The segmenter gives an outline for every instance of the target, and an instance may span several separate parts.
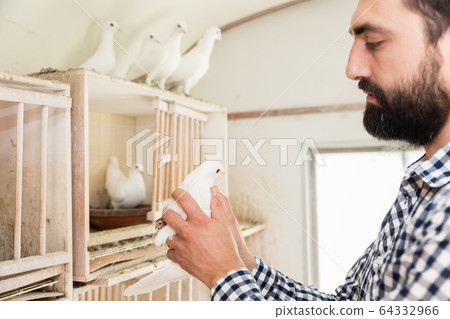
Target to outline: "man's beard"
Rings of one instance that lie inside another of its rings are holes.
[[[440,65],[438,57],[436,56],[430,61],[422,64],[421,71],[418,77],[414,79],[409,85],[399,86],[389,91],[385,91],[377,84],[366,78],[362,79],[359,83],[359,88],[363,90],[374,94],[379,105],[376,106],[368,102],[365,110],[363,124],[368,133],[377,138],[383,140],[397,140],[404,141],[413,146],[417,147],[427,145],[439,132],[445,124],[449,116],[450,110],[450,102],[449,95],[444,86],[439,83],[438,76]]]

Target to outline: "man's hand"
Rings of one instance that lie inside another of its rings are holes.
[[[250,272],[253,270],[256,264],[256,260],[254,256],[250,253],[246,245],[244,238],[241,233],[240,226],[233,212],[229,201],[227,197],[221,193],[218,187],[214,186],[213,192],[215,195],[216,199],[220,202],[225,218],[227,221],[236,243],[238,248],[239,254],[242,260]]]
[[[195,201],[186,191],[177,189],[172,194],[173,199],[177,199],[187,216],[186,220],[170,209],[163,216],[164,221],[174,229],[177,233],[173,239],[169,239],[165,242],[169,248],[167,255],[169,259],[177,263],[185,270],[200,280],[211,289],[217,281],[230,271],[238,268],[245,267],[245,265],[239,256],[238,248],[234,239],[223,211],[221,203],[212,194],[211,199],[211,218],[208,217],[199,207]]]

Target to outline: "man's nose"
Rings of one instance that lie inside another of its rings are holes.
[[[367,62],[368,58],[366,54],[362,48],[361,48],[355,43],[351,49],[346,70],[346,75],[349,79],[357,81],[361,80],[363,78],[368,78],[371,76],[369,67]]]

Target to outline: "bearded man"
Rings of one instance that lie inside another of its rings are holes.
[[[246,246],[227,198],[216,191],[212,199],[212,219],[207,218],[189,194],[177,189],[173,194],[179,201],[188,217],[186,221],[172,211],[164,213],[164,220],[178,232],[174,239],[166,241],[169,248],[167,256],[208,286],[213,300],[450,300],[450,87],[450,0],[360,0],[351,22],[350,33],[355,37],[347,68],[347,77],[359,82],[359,88],[367,94],[367,104],[363,124],[369,133],[382,140],[397,140],[424,147],[425,155],[407,169],[395,202],[383,221],[378,236],[348,272],[345,282],[335,290],[335,294],[328,294],[289,278],[251,254]]]

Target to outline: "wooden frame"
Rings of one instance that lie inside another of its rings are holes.
[[[152,182],[153,211],[148,216],[152,221],[160,213],[175,186],[179,185],[182,179],[193,167],[192,161],[180,160],[183,155],[190,154],[179,141],[183,138],[204,137],[227,139],[227,113],[224,107],[163,91],[146,85],[108,76],[84,69],[75,69],[70,71],[44,73],[34,75],[40,78],[65,82],[70,84],[72,101],[72,150],[73,164],[72,169],[73,191],[73,277],[75,281],[104,286],[118,285],[149,273],[155,269],[155,265],[152,260],[164,257],[156,266],[161,266],[165,261],[165,251],[152,251],[150,237],[154,231],[149,224],[128,227],[115,230],[90,233],[89,222],[89,210],[91,190],[90,165],[89,142],[97,127],[90,127],[90,112],[98,112],[102,114],[110,114],[135,119],[135,136],[129,136],[128,142],[138,143],[143,141],[148,130],[139,132],[138,127],[146,127],[150,122],[154,123],[152,129],[162,135],[173,135],[173,139],[169,143],[168,153],[163,153],[164,147],[156,147],[157,151],[153,153],[153,166],[163,157],[170,162],[160,170],[156,169]],[[140,249],[128,250],[132,245],[117,248],[112,255],[98,258],[94,250],[103,249],[118,239],[135,241]],[[219,186],[223,192],[227,193],[227,180],[225,177]],[[193,120],[203,123],[197,128],[191,124]],[[227,149],[224,153],[224,163],[226,167]],[[122,156],[128,161],[130,156]],[[184,163],[177,166],[177,162]],[[144,146],[141,151],[146,151]]]
[[[2,145],[2,156],[7,156],[9,148],[15,148],[15,171],[15,199],[14,204],[6,204],[3,218],[7,218],[10,210],[14,211],[13,244],[13,252],[9,259],[6,246],[0,246],[2,250],[0,265],[0,300],[27,300],[54,297],[72,298],[72,222],[71,207],[72,203],[71,192],[71,147],[70,110],[72,102],[69,94],[70,87],[66,84],[10,74],[5,72],[0,72],[0,117],[4,117],[3,124],[8,123],[8,110],[15,109],[16,120],[14,129],[3,126],[0,130],[0,134],[8,138],[10,132],[15,130],[15,146],[11,138],[11,145]],[[38,180],[38,187],[32,187],[30,192],[30,182],[25,183],[24,178],[32,168],[28,159],[40,161]],[[40,155],[36,156],[31,147],[29,139],[34,133],[34,121],[40,123]],[[48,168],[48,161],[52,160],[54,165],[56,158],[63,171],[60,179],[47,178],[53,174]],[[48,147],[48,139],[60,133],[63,135],[61,140],[56,139],[57,147],[61,147],[58,153]],[[39,206],[24,205],[23,195],[25,186],[28,193],[26,199],[34,196],[39,199]],[[36,247],[27,248],[27,252],[22,252],[23,238],[35,243]],[[33,224],[30,220],[34,217],[34,210],[38,211],[38,232],[32,230]],[[53,285],[57,291],[49,293],[34,290]],[[65,195],[48,198],[48,187]],[[8,232],[4,232],[0,243],[7,243]],[[56,238],[54,229],[61,222],[66,228],[58,229]],[[59,110],[60,117],[52,113],[50,122],[49,110]],[[8,175],[1,171],[3,182],[8,183]],[[53,241],[63,242],[56,249]],[[34,111],[41,113],[40,117],[34,116]],[[52,224],[46,227],[49,220]],[[2,196],[7,196],[4,191]]]

